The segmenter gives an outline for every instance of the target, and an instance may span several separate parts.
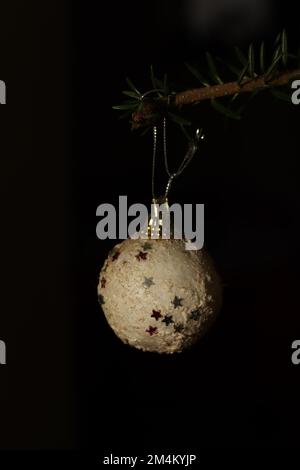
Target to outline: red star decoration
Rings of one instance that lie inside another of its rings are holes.
[[[155,327],[149,326],[149,328],[145,331],[148,332],[150,336],[153,336],[156,332],[157,334],[157,327]]]
[[[136,254],[136,258],[140,261],[141,260],[146,260],[147,258],[148,253],[140,251],[139,252],[137,256]]]
[[[120,252],[116,251],[118,252],[114,252],[116,253],[112,256],[112,261],[113,261],[117,260],[120,255]]]
[[[154,310],[151,312],[153,312],[151,316],[152,317],[156,319],[154,320],[157,320],[162,317],[161,312],[159,311]]]
[[[101,281],[101,288],[105,288],[106,284],[106,282],[107,282],[105,278],[102,278]]]

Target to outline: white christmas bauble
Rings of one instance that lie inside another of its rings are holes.
[[[184,241],[180,240],[127,239],[116,246],[110,253],[101,271],[98,288],[98,298],[109,324],[119,338],[124,342],[144,351],[167,353],[180,352],[193,344],[204,334],[215,318],[220,308],[222,294],[221,283],[210,258],[204,250],[192,251],[186,250]]]

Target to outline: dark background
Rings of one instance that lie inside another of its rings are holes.
[[[204,203],[206,212],[206,246],[214,258],[225,284],[223,309],[215,326],[199,345],[184,354],[168,357],[136,351],[122,344],[109,328],[97,303],[96,290],[99,271],[113,242],[96,240],[96,207],[103,202],[117,203],[119,195],[128,195],[129,202],[151,203],[151,138],[134,136],[126,122],[119,121],[111,106],[119,101],[128,75],[145,89],[149,88],[149,67],[151,63],[163,74],[167,70],[175,83],[182,75],[183,61],[196,59],[208,48],[221,55],[234,44],[245,45],[249,40],[271,39],[285,25],[293,50],[300,44],[297,20],[300,10],[291,2],[268,2],[268,12],[243,28],[234,29],[232,25],[249,19],[249,11],[210,25],[204,34],[194,33],[185,14],[185,3],[167,1],[125,2],[14,2],[3,6],[2,17],[6,19],[0,34],[0,72],[8,87],[8,104],[0,109],[1,129],[1,286],[0,339],[6,340],[8,365],[0,368],[0,448],[53,449],[87,449],[102,454],[124,450],[127,455],[158,450],[177,453],[208,448],[274,448],[299,446],[299,370],[291,362],[291,343],[300,337],[298,288],[299,272],[299,198],[298,108],[266,97],[256,99],[249,105],[241,122],[228,122],[205,107],[199,113],[199,124],[204,127],[206,139],[194,161],[176,184],[170,201]],[[184,141],[175,129],[170,129],[169,142],[170,156],[175,165],[184,151]],[[161,173],[157,183],[166,181]],[[187,83],[197,84],[187,75]]]

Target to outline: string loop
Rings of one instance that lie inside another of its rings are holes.
[[[163,198],[165,200],[166,200],[170,191],[173,182],[185,169],[191,161],[197,151],[198,147],[199,140],[204,138],[204,136],[201,129],[197,129],[194,139],[190,139],[188,149],[181,163],[178,168],[176,172],[170,172],[168,160],[167,149],[167,130],[166,117],[163,120],[163,150],[165,169],[167,174],[169,178],[168,181]],[[157,200],[155,193],[155,168],[156,164],[157,144],[157,126],[153,126],[153,146],[152,169],[152,196],[153,200]]]

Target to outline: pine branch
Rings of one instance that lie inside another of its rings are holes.
[[[185,63],[186,68],[200,84],[198,88],[189,89],[180,92],[172,90],[165,73],[163,80],[155,76],[153,68],[151,65],[151,77],[152,89],[142,94],[130,80],[126,79],[130,89],[122,92],[128,99],[112,108],[121,111],[127,111],[121,117],[131,116],[132,129],[146,128],[146,130],[160,122],[163,117],[167,117],[186,132],[186,127],[192,124],[190,120],[186,118],[186,112],[199,105],[204,101],[209,101],[214,110],[232,119],[241,119],[241,113],[247,103],[255,96],[263,91],[270,91],[274,97],[290,101],[289,91],[278,88],[288,86],[290,82],[300,76],[300,50],[298,55],[289,53],[286,31],[284,29],[276,38],[271,50],[267,51],[263,41],[260,46],[256,52],[254,45],[250,44],[246,54],[235,46],[234,51],[238,64],[223,60],[218,57],[214,58],[208,51],[205,56],[206,63],[196,66]],[[242,95],[246,97],[242,107],[238,98]],[[222,74],[228,75],[223,79]],[[182,89],[186,88],[181,84]]]
[[[180,109],[184,106],[189,105],[196,105],[203,101],[218,98],[230,96],[243,93],[252,93],[256,91],[287,85],[292,80],[300,77],[300,68],[293,70],[280,72],[274,77],[268,72],[255,78],[245,79],[240,83],[237,81],[230,82],[187,90],[167,97],[156,98],[152,100],[147,100],[141,110],[132,114],[132,128],[137,129],[152,124],[168,112]]]

